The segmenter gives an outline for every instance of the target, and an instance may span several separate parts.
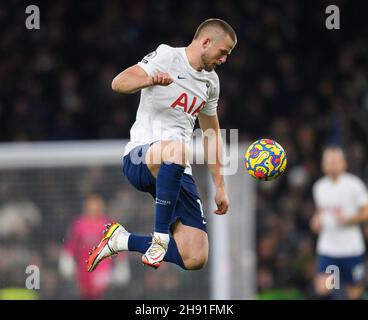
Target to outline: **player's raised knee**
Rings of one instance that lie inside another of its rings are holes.
[[[181,141],[168,141],[170,142],[166,142],[163,148],[162,153],[162,160],[166,162],[174,163],[179,164],[184,166],[188,161],[189,157],[189,148],[187,144]]]
[[[206,266],[208,259],[208,253],[206,253],[202,252],[204,253],[195,254],[183,260],[185,266],[187,270],[198,270],[202,269]]]

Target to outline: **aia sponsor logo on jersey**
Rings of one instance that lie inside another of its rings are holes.
[[[178,107],[182,108],[184,112],[192,115],[193,116],[197,115],[204,106],[205,105],[205,101],[201,100],[198,98],[194,96],[193,97],[191,102],[189,106],[188,101],[188,95],[184,92],[171,104],[171,108],[176,108]]]

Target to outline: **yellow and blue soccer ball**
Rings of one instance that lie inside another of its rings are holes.
[[[279,176],[285,171],[287,163],[287,157],[285,152],[282,146],[275,141],[270,139],[260,139],[251,144],[247,150],[244,156],[245,167],[250,175],[259,180],[269,181],[275,179]]]

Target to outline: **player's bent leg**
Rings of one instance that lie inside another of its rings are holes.
[[[163,162],[174,163],[184,166],[187,162],[189,158],[189,149],[188,145],[183,142],[179,141],[158,141],[150,146],[146,153],[145,160],[148,168],[153,176],[157,178],[160,167]]]
[[[181,179],[184,172],[184,165],[187,161],[187,155],[189,153],[187,145],[179,141],[161,141],[137,150],[139,156],[139,152],[144,153],[145,161],[138,164],[131,163],[130,157],[125,156],[123,170],[124,174],[132,185],[141,191],[150,192],[156,199],[155,226],[155,233],[153,237],[131,234],[127,237],[124,236],[120,244],[119,236],[115,242],[119,245],[115,250],[116,252],[125,250],[143,253],[142,262],[155,268],[159,267],[162,260],[176,264],[182,268],[186,269],[177,247],[175,239],[169,235],[169,226],[172,216],[181,188]],[[167,237],[168,246],[161,237]],[[157,232],[157,227],[162,227],[163,231]],[[161,201],[163,196],[170,198]],[[165,204],[160,209],[160,204]],[[158,232],[159,237],[155,237]],[[98,256],[101,258],[104,254]]]
[[[201,269],[206,265],[208,258],[208,237],[206,232],[196,228],[184,225],[179,220],[173,227],[174,236],[170,241],[165,255],[163,260],[169,262],[176,264],[182,268],[188,270],[196,270]],[[136,251],[144,254],[150,247],[153,237],[131,234],[121,225],[117,223],[112,223],[107,225],[104,231],[104,236],[98,245],[91,250],[87,264],[88,273],[94,271],[101,261],[108,257],[115,255],[121,251]],[[152,267],[157,268],[158,266],[153,263]]]
[[[156,176],[156,186],[155,227],[151,245],[147,250],[142,257],[142,263],[157,269],[163,260],[167,251],[170,240],[169,231],[170,221],[177,202],[181,186],[181,180],[184,173],[185,165],[188,159],[189,149],[185,143],[180,141],[160,141],[153,144],[147,151],[145,159],[147,167],[153,176]]]
[[[128,250],[132,252],[139,252],[143,254],[147,251],[150,246],[152,241],[152,237],[148,236],[141,235],[131,234],[128,241]],[[163,260],[166,262],[169,262],[175,264],[184,269],[186,269],[183,262],[180,254],[177,247],[175,239],[171,237],[169,243],[168,248]]]
[[[208,253],[209,249],[208,236],[206,232],[197,228],[185,225],[178,221],[174,228],[173,233],[174,238],[176,242],[179,252],[184,264],[185,268],[189,270],[195,270],[202,269],[206,264],[208,260]]]

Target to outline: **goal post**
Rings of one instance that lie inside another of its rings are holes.
[[[208,180],[209,190],[207,199],[208,209],[207,216],[211,216],[209,237],[211,242],[210,247],[210,269],[211,299],[225,300],[230,299],[255,299],[256,295],[256,259],[255,234],[256,230],[255,219],[255,200],[256,194],[255,181],[246,173],[243,162],[243,154],[246,149],[245,145],[237,144],[232,148],[236,148],[238,152],[233,153],[235,158],[231,158],[231,161],[238,163],[236,172],[225,176],[225,182],[230,204],[228,213],[223,216],[217,216],[211,213],[216,209],[214,201],[215,191],[209,175]]]

